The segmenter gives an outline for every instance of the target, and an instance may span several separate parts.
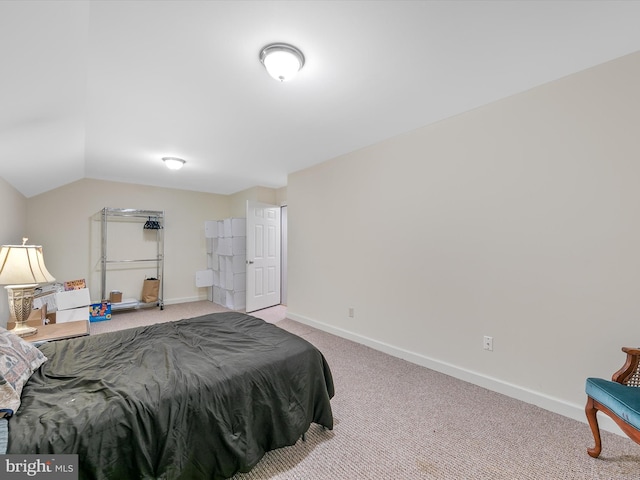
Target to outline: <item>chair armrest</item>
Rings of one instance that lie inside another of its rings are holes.
[[[627,353],[626,361],[622,368],[612,375],[612,380],[619,383],[630,386],[640,387],[640,348],[623,347],[621,351]]]

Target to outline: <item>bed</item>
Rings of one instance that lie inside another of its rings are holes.
[[[321,353],[307,341],[263,320],[237,312],[226,312],[92,336],[42,344],[38,349],[47,359],[31,376],[22,391],[20,407],[9,420],[8,453],[30,454],[35,453],[78,454],[80,478],[113,479],[153,478],[186,479],[222,479],[251,469],[267,451],[294,444],[314,422],[332,430],[333,418],[330,403],[334,390],[330,368]]]

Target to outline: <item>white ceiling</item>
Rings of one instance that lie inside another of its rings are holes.
[[[0,1],[0,175],[28,198],[85,177],[226,194],[257,186],[282,187],[289,173],[604,62],[640,50],[640,1],[79,1],[5,1]],[[269,77],[257,58],[262,47],[271,42],[288,42],[303,50],[307,62],[295,80],[281,84]],[[159,158],[176,155],[188,161],[182,171],[168,171]]]

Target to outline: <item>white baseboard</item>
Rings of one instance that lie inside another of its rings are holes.
[[[459,379],[488,389],[542,408],[586,424],[587,422],[584,410],[584,405],[573,404],[545,394],[495,378],[416,353],[327,324],[287,310],[287,318],[303,323],[318,329],[372,348],[374,349]],[[612,419],[602,414],[598,414],[598,421],[601,429],[623,436],[626,436]]]
[[[200,297],[201,296],[179,298],[165,299],[163,303],[166,305],[178,304],[183,303],[194,302],[199,301],[208,300],[206,296],[207,295]]]

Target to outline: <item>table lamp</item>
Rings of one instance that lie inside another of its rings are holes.
[[[11,332],[22,337],[33,335],[37,332],[37,328],[27,326],[26,322],[31,312],[35,289],[40,284],[54,282],[55,278],[47,271],[44,262],[42,246],[26,245],[27,238],[23,238],[23,245],[3,245],[0,249],[0,285],[4,285],[8,293],[9,308],[11,316],[15,322],[15,328]]]

